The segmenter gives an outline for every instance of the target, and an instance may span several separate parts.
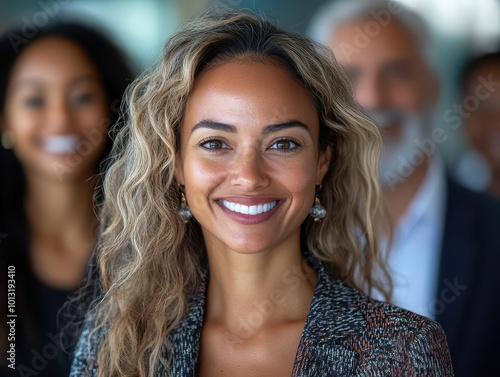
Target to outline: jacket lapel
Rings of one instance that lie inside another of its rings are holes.
[[[473,233],[476,226],[475,211],[473,204],[454,183],[448,180],[448,196],[439,273],[435,303],[434,307],[437,321],[441,324],[448,338],[448,342],[452,353],[459,345],[460,341],[455,335],[460,334],[460,324],[467,319],[463,317],[467,306],[472,304],[473,293],[471,287],[476,269],[478,252]]]
[[[173,347],[171,375],[177,377],[192,377],[196,376],[196,371],[201,333],[204,316],[206,287],[206,283],[203,283],[196,294],[191,301],[190,309],[173,331],[170,336],[170,340]],[[160,376],[166,375],[162,369],[156,374]]]
[[[352,292],[343,288],[343,283],[328,276],[321,262],[316,259],[315,266],[318,273],[318,281],[297,353],[292,375],[293,377],[334,376],[343,376],[354,375],[358,365],[358,354],[348,347],[348,341],[358,333],[367,325],[358,308],[353,307],[351,297],[345,292]]]
[[[358,365],[358,354],[348,346],[350,340],[356,337],[367,324],[358,307],[353,306],[352,290],[346,287],[341,281],[331,278],[326,272],[323,265],[319,260],[309,257],[308,259],[314,266],[318,274],[318,282],[311,304],[297,352],[292,375],[296,377],[311,377],[324,376],[328,377],[354,375]],[[171,376],[179,377],[195,377],[204,313],[205,304],[206,284],[203,284],[193,299],[189,310],[170,335],[170,340],[173,347]],[[164,370],[160,366],[156,376],[164,376]]]

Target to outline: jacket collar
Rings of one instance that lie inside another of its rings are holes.
[[[366,325],[366,321],[357,307],[352,304],[360,293],[347,286],[342,282],[329,276],[322,262],[311,255],[306,255],[306,259],[316,271],[318,275],[317,284],[297,351],[292,374],[293,377],[303,377],[339,375],[351,375],[356,367],[358,355],[349,345],[351,339],[361,332]],[[172,365],[171,374],[176,377],[196,377],[196,368],[206,300],[206,293],[207,281],[204,281],[191,301],[190,309],[170,335],[171,342],[173,346]]]
[[[318,259],[310,255],[306,258],[315,269],[318,275],[317,284],[297,352],[292,377],[301,377],[353,375],[357,364],[357,354],[349,346],[349,340],[361,331],[366,323],[359,309],[353,306],[353,295],[357,296],[357,292],[340,281],[329,276],[325,269],[324,264]]]

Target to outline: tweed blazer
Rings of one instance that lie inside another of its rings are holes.
[[[386,303],[374,300],[327,274],[323,264],[318,259],[308,257],[318,274],[317,284],[298,348],[291,377],[347,376],[453,376],[450,356],[445,335],[439,324],[427,318]],[[193,297],[189,310],[169,336],[173,346],[171,375],[175,377],[195,377],[197,373],[197,362],[205,305],[206,282]],[[97,377],[98,366],[96,360],[99,340],[102,335],[97,334],[89,340],[88,336],[92,321],[88,319],[84,327],[76,349],[70,377]],[[166,375],[162,366],[158,365],[155,372],[158,377]]]

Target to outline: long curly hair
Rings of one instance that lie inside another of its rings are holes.
[[[127,124],[118,134],[113,149],[113,161],[104,180],[104,200],[101,210],[101,232],[96,254],[102,285],[102,295],[92,309],[94,324],[90,336],[101,329],[106,331],[99,344],[99,376],[153,376],[157,365],[162,362],[168,371],[171,352],[169,334],[187,311],[189,299],[205,278],[208,267],[204,242],[199,224],[193,220],[185,224],[179,214],[180,196],[174,177],[174,169],[179,141],[179,128],[185,112],[186,102],[199,74],[212,65],[243,57],[277,61],[308,90],[314,101],[320,120],[320,148],[332,147],[332,158],[319,198],[329,214],[321,223],[304,220],[301,233],[310,253],[323,261],[331,275],[368,294],[375,289],[389,296],[391,284],[379,248],[383,209],[377,169],[381,138],[375,125],[363,115],[354,100],[350,82],[330,52],[304,36],[281,30],[272,23],[250,13],[232,11],[223,13],[209,12],[185,24],[165,45],[163,55],[158,65],[146,72],[129,87],[126,104],[128,113]]]

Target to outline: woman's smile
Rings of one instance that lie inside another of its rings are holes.
[[[230,200],[221,199],[216,201],[221,207],[224,212],[232,219],[243,224],[257,224],[265,221],[271,218],[276,212],[284,200],[271,200],[267,198],[249,198],[240,197],[238,198],[230,198]]]
[[[79,144],[82,138],[79,134],[68,134],[64,135],[50,135],[43,138],[41,143],[42,149],[45,153],[56,155],[63,155],[76,152]]]

